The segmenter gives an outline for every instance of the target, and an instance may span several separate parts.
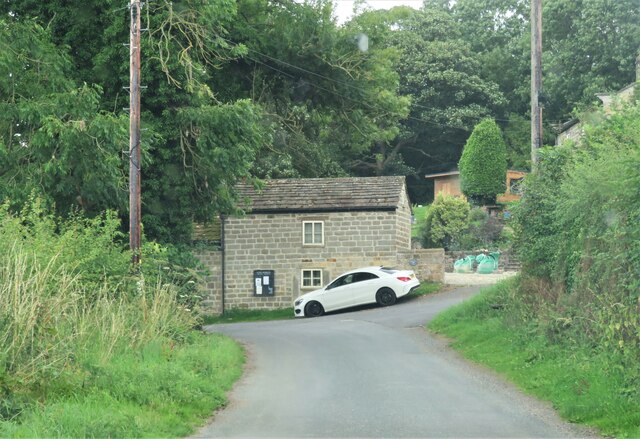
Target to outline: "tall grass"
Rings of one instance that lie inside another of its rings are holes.
[[[205,336],[193,330],[200,323],[191,303],[183,301],[182,286],[171,282],[164,275],[131,276],[126,267],[124,273],[118,268],[128,256],[107,230],[108,239],[100,234],[102,227],[112,230],[114,223],[79,219],[61,225],[46,215],[13,215],[0,208],[0,398],[0,436],[44,437],[59,436],[184,436],[225,401],[224,393],[239,376],[243,359],[242,349],[226,338]],[[95,241],[103,248],[91,246],[91,236],[102,236]],[[71,235],[84,237],[75,242]]]
[[[123,294],[107,285],[89,294],[78,280],[78,276],[68,273],[62,265],[54,269],[54,259],[40,262],[36,255],[30,255],[16,243],[8,253],[0,256],[0,325],[0,383],[19,395],[45,390],[54,381],[58,387],[67,378],[72,379],[82,374],[79,361],[85,353],[97,353],[100,362],[106,363],[117,353],[135,349],[159,339],[166,338],[179,341],[196,325],[195,316],[177,302],[176,295],[171,285],[157,283],[149,287],[143,286],[136,295]]]

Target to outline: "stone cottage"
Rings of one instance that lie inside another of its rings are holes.
[[[610,93],[599,93],[595,95],[602,101],[604,114],[608,116],[612,114],[620,108],[620,104],[632,102],[640,97],[638,90],[640,90],[640,51],[636,58],[636,81],[629,84],[616,92]],[[574,118],[562,124],[558,128],[555,145],[558,146],[568,140],[578,142],[584,134],[584,129],[582,121],[578,118]],[[594,113],[583,115],[588,121]],[[591,123],[597,122],[591,119]]]
[[[325,285],[343,272],[358,267],[380,265],[413,269],[421,280],[442,281],[444,276],[444,255],[441,249],[411,249],[411,210],[404,177],[284,179],[267,181],[264,187],[258,191],[249,185],[242,184],[238,187],[246,214],[241,217],[227,217],[222,219],[222,251],[200,251],[196,254],[210,269],[205,304],[213,314],[233,308],[261,309],[290,307],[297,296]]]

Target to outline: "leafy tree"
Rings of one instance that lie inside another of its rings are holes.
[[[486,204],[495,202],[496,196],[504,192],[506,188],[506,146],[499,128],[493,120],[486,119],[477,125],[465,145],[459,164],[462,192],[475,204]]]
[[[472,51],[477,55],[480,65],[482,77],[497,84],[507,100],[503,115],[510,113],[525,114],[528,109],[530,89],[528,78],[530,74],[530,33],[529,28],[530,0],[459,0],[446,5],[456,21],[461,24],[462,37],[471,47]]]
[[[388,11],[376,11],[366,12],[356,18],[348,25],[369,36],[370,44],[379,44],[399,50],[401,55],[397,68],[400,79],[400,93],[411,97],[411,107],[409,117],[403,121],[399,135],[392,141],[376,146],[369,157],[386,166],[388,173],[397,166],[397,158],[401,156],[404,162],[410,165],[421,181],[424,173],[437,170],[448,170],[455,166],[467,136],[477,121],[491,114],[505,101],[495,84],[480,77],[480,66],[470,47],[462,38],[461,27],[445,9],[429,7],[419,11],[399,7]],[[411,186],[410,191],[414,199],[419,199],[418,194]]]
[[[459,197],[445,196],[439,193],[434,202],[429,206],[421,232],[421,239],[422,243],[425,248],[441,247],[448,249],[455,247],[468,228],[468,218],[470,211],[470,206],[463,198]]]
[[[504,126],[503,130],[507,153],[507,163],[509,169],[526,170],[531,169],[531,124],[530,119],[516,114],[509,114],[508,121]]]
[[[409,99],[398,96],[398,77],[393,68],[398,58],[396,51],[371,44],[367,47],[358,44],[358,33],[352,29],[339,28],[335,25],[330,1],[304,3],[285,1],[275,3],[264,0],[245,0],[238,3],[240,18],[229,31],[229,38],[249,48],[247,56],[227,65],[224,70],[233,74],[217,76],[216,83],[226,84],[223,88],[249,97],[263,106],[274,131],[273,142],[263,147],[253,169],[260,177],[301,176],[315,177],[345,175],[351,172],[353,167],[362,166],[366,174],[377,173],[377,162],[363,162],[359,156],[377,144],[391,141],[398,134],[398,120],[407,116]]]
[[[20,207],[34,191],[56,204],[61,211],[68,212],[75,207],[95,214],[109,207],[120,208],[125,206],[126,192],[123,188],[125,175],[121,151],[127,140],[127,118],[100,110],[101,100],[101,87],[85,85],[77,87],[69,77],[73,68],[66,51],[52,44],[50,33],[32,20],[17,22],[0,20],[0,142],[0,199],[10,199],[14,207]]]
[[[212,71],[243,53],[243,46],[231,46],[219,37],[235,15],[235,2],[228,0],[192,1],[174,3],[166,2],[149,4],[144,16],[149,31],[142,38],[142,80],[147,87],[142,97],[143,152],[142,186],[143,198],[143,223],[148,236],[166,241],[185,241],[189,239],[193,220],[210,220],[216,212],[233,210],[235,181],[242,178],[251,178],[250,170],[259,146],[269,141],[261,109],[249,101],[235,98],[223,103],[217,98],[210,85]],[[65,54],[67,44],[75,50],[65,57],[75,68],[66,67],[65,74],[66,87],[55,104],[63,115],[66,107],[71,120],[83,119],[74,115],[79,111],[102,114],[104,118],[125,122],[128,117],[123,107],[122,87],[128,85],[128,51],[117,43],[128,41],[128,9],[119,2],[52,2],[36,5],[26,0],[2,4],[9,13],[12,28],[33,19],[49,26],[53,43]],[[128,160],[122,160],[122,152],[128,143],[125,130],[117,137],[102,127],[96,127],[97,134],[89,130],[85,148],[79,142],[84,138],[79,134],[73,137],[54,131],[64,126],[59,123],[36,133],[48,135],[50,150],[69,149],[67,156],[77,160],[66,167],[52,167],[64,184],[59,184],[60,190],[69,191],[74,187],[63,179],[88,167],[85,180],[96,179],[96,185],[108,193],[116,192],[126,199],[120,180],[105,178],[96,169],[122,175],[128,167]],[[74,83],[90,82],[101,81],[97,87],[84,86],[83,95],[68,103]],[[105,147],[98,143],[97,153],[83,152],[104,138],[110,140],[111,156],[107,159],[100,154]],[[88,24],[75,16],[91,10],[94,38],[85,38]],[[69,208],[72,193],[57,206],[63,211]],[[104,90],[104,99],[100,103],[90,90]],[[100,207],[123,208],[122,204],[110,200]],[[66,123],[82,133],[87,123]],[[61,157],[39,149],[47,157]],[[14,162],[9,173],[20,170]],[[90,168],[92,158],[98,166]],[[56,120],[45,119],[51,125]]]
[[[640,3],[636,0],[553,0],[544,2],[543,18],[543,34],[545,39],[543,50],[544,85],[547,102],[545,108],[545,117],[551,120],[566,119],[576,107],[580,108],[597,101],[594,93],[617,90],[635,80],[635,57],[640,46]]]

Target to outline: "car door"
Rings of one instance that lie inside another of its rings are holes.
[[[371,303],[375,302],[375,296],[378,288],[377,287],[380,280],[378,276],[372,273],[366,272],[361,272],[359,273],[355,273],[353,303],[356,305]]]
[[[353,291],[354,273],[341,276],[328,285],[323,293],[321,302],[325,310],[328,311],[340,309],[352,306],[354,302]]]

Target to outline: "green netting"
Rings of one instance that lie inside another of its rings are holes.
[[[498,264],[500,253],[498,252],[493,252],[488,255],[484,254],[478,255],[475,259],[477,263],[477,273],[482,274],[489,274],[494,272],[498,268]]]
[[[454,272],[459,273],[472,273],[474,268],[475,256],[468,256],[464,258],[459,259],[454,262]]]

